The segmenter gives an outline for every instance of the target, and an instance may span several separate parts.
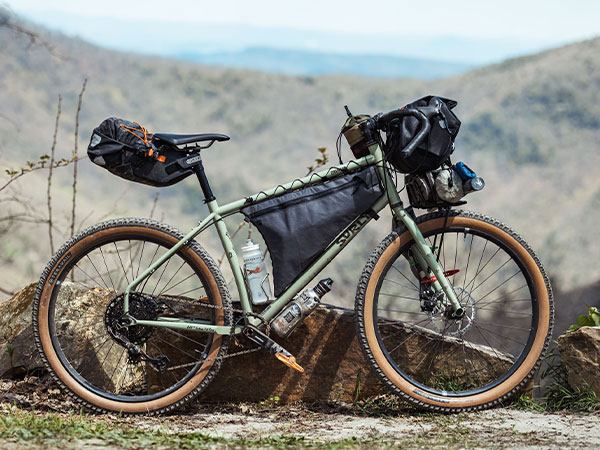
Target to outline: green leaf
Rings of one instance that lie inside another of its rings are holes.
[[[580,326],[587,326],[588,323],[588,319],[587,315],[580,315],[577,319],[577,324]]]

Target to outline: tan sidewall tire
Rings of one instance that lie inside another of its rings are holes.
[[[63,261],[76,257],[82,251],[100,240],[121,235],[125,233],[131,233],[148,237],[158,238],[160,242],[172,245],[178,242],[177,238],[165,232],[143,226],[120,226],[99,231],[89,235],[77,242],[64,253],[49,272],[41,292],[37,317],[40,343],[47,361],[56,375],[67,388],[82,399],[102,409],[118,412],[131,413],[146,413],[163,409],[178,402],[194,391],[197,386],[206,378],[215,362],[211,360],[204,364],[198,372],[180,388],[170,394],[151,401],[134,403],[114,401],[98,395],[84,388],[64,367],[60,361],[52,343],[49,328],[49,303],[54,285],[47,282],[50,275],[55,279],[60,277],[61,273],[67,265]],[[223,306],[223,300],[217,283],[214,276],[202,258],[188,246],[184,246],[180,251],[199,269],[207,283],[207,287],[210,291],[216,306]],[[207,359],[214,358],[219,354],[223,338],[221,335],[215,335]],[[216,309],[216,325],[225,325],[223,310]]]
[[[545,280],[534,258],[521,244],[505,231],[489,223],[475,218],[458,216],[448,218],[447,227],[465,227],[485,232],[499,239],[515,252],[530,272],[538,295],[539,313],[539,322],[535,339],[529,353],[523,362],[509,378],[494,388],[479,394],[458,398],[442,397],[426,393],[400,376],[394,369],[385,356],[379,344],[373,324],[373,308],[374,296],[379,279],[387,263],[402,246],[412,238],[407,230],[389,245],[381,255],[371,273],[366,290],[364,304],[364,325],[367,344],[377,365],[389,381],[402,392],[419,402],[443,408],[471,408],[491,403],[513,392],[532,371],[546,346],[551,317],[551,308],[548,291]],[[424,233],[444,226],[444,218],[440,217],[419,224],[419,229]]]

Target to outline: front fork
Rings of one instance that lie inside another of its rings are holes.
[[[402,221],[414,239],[415,243],[411,248],[410,253],[414,258],[418,268],[427,273],[431,269],[437,280],[431,283],[431,287],[436,293],[442,291],[453,309],[453,317],[458,318],[464,316],[464,310],[460,304],[452,287],[432,251],[412,217],[407,213],[399,196],[391,176],[383,164],[378,164],[378,169],[380,177],[384,181],[389,203],[396,222]],[[381,149],[376,144],[369,148],[371,152],[382,161]]]
[[[410,215],[400,205],[394,209],[394,214],[403,222],[414,239],[415,243],[410,250],[410,254],[414,257],[417,268],[421,270],[427,274],[430,269],[437,279],[429,285],[436,292],[443,291],[446,297],[453,309],[453,317],[458,318],[464,316],[464,310],[460,304],[453,289],[431,249],[417,225]]]

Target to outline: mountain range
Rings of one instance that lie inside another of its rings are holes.
[[[567,290],[599,281],[600,229],[600,178],[596,172],[600,157],[600,39],[593,39],[434,80],[368,78],[338,75],[294,76],[204,65],[186,61],[109,50],[11,17],[13,21],[36,31],[49,46],[32,44],[30,38],[0,26],[0,160],[3,168],[17,168],[49,151],[52,141],[59,93],[63,100],[56,150],[59,157],[71,157],[78,97],[84,78],[88,79],[79,120],[79,155],[83,154],[92,129],[108,116],[117,116],[140,122],[150,130],[175,133],[216,132],[231,135],[231,142],[219,143],[201,154],[219,201],[229,201],[305,174],[322,147],[326,147],[330,165],[337,162],[335,142],[345,118],[344,104],[356,114],[391,110],[430,93],[458,100],[456,112],[462,122],[453,161],[465,161],[487,181],[483,192],[471,195],[467,207],[497,217],[522,233],[540,255],[557,289]],[[199,190],[193,179],[161,190],[124,181],[83,160],[79,165],[77,229],[108,216],[147,215],[154,209],[154,216],[187,231],[206,212]],[[26,203],[41,218],[35,223],[20,223],[0,238],[0,286],[11,291],[38,277],[49,255],[46,223],[46,172],[38,171],[11,185],[10,195],[20,198],[20,204],[10,203],[4,191],[3,211],[9,213]],[[355,240],[325,272],[337,281],[334,296],[338,303],[349,306],[360,271],[371,250],[391,229],[389,213],[369,227],[360,241]],[[67,239],[71,197],[71,167],[56,170],[52,190],[56,240]],[[214,235],[202,235],[201,241],[217,259],[220,255]],[[346,161],[353,156],[344,143],[341,154]],[[231,218],[227,220],[233,231],[243,218]],[[243,245],[245,233],[236,236],[235,245]],[[152,200],[160,193],[155,209]]]

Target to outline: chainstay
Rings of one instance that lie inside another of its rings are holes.
[[[254,348],[242,350],[237,352],[211,358],[200,360],[193,362],[170,367],[165,371],[171,371],[194,366],[201,363],[212,361],[221,361],[230,358],[256,352],[262,349],[260,346]],[[234,331],[240,320],[244,319],[245,321],[250,316],[259,319],[265,326],[266,334],[269,335],[269,324],[261,315],[243,310],[234,308],[227,308],[234,313],[239,313],[243,316],[237,321],[232,321],[231,332],[231,336],[235,337]],[[217,305],[203,304],[200,306],[212,309],[218,309],[222,310],[226,309],[225,307]]]

